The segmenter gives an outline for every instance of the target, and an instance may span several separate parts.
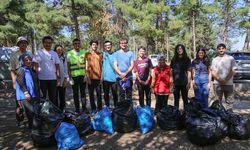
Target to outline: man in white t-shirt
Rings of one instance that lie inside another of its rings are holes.
[[[58,105],[58,103],[56,97],[56,88],[59,84],[60,86],[60,69],[59,65],[60,61],[58,56],[56,52],[51,49],[53,42],[53,38],[50,36],[44,36],[42,40],[43,46],[44,48],[40,50],[38,50],[35,56],[34,61],[38,63],[38,77],[40,82],[40,86],[42,94],[41,98],[47,98],[47,94],[48,92],[48,97],[50,101],[52,101],[57,107]]]
[[[214,79],[214,90],[216,98],[217,99],[221,101],[222,101],[223,96],[224,94],[226,105],[227,103],[227,108],[231,108],[233,103],[234,94],[233,85],[233,76],[235,73],[236,65],[235,61],[233,57],[226,54],[225,55],[226,49],[226,45],[224,44],[220,44],[217,46],[218,56],[213,59],[212,64],[212,75]]]

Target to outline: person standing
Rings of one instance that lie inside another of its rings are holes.
[[[19,105],[25,112],[28,119],[28,124],[30,129],[32,128],[33,120],[33,114],[34,110],[33,109],[33,105],[34,101],[38,100],[40,96],[39,82],[37,73],[36,72],[32,66],[32,58],[30,54],[24,53],[19,58],[21,67],[20,65],[19,69],[16,72],[16,98],[18,101]]]
[[[102,55],[101,53],[97,51],[98,45],[98,41],[94,40],[91,40],[90,42],[90,46],[91,50],[86,54],[86,64],[87,78],[89,93],[91,108],[92,111],[91,112],[92,115],[96,113],[96,106],[94,96],[94,91],[96,92],[97,100],[97,107],[98,111],[102,109],[102,104],[101,89],[101,85],[102,67]]]
[[[189,57],[187,55],[185,48],[185,46],[181,44],[179,44],[175,47],[175,51],[173,59],[171,60],[171,64],[170,64],[172,71],[173,80],[174,84],[174,105],[179,108],[179,104],[180,94],[181,92],[183,102],[184,110],[188,102],[188,91],[190,87],[191,81],[191,61]]]
[[[211,72],[211,68],[209,58],[207,57],[205,49],[202,48],[198,50],[196,54],[196,58],[192,61],[192,65],[193,87],[195,95],[195,98],[201,103],[204,108],[206,108],[208,107],[208,103],[209,91],[211,88],[211,76],[212,78]]]
[[[168,98],[170,93],[170,88],[172,85],[172,81],[171,70],[170,66],[165,63],[166,59],[164,55],[159,55],[157,59],[158,60],[158,64],[152,71],[152,81],[151,86],[153,89],[155,96],[156,100],[155,109],[155,114],[157,114],[163,107],[167,106],[168,102]]]
[[[117,90],[116,77],[117,75],[115,71],[113,66],[114,62],[114,53],[112,50],[112,42],[110,41],[105,41],[104,44],[103,57],[102,74],[103,86],[105,105],[108,107],[110,107],[110,99],[109,94],[110,88],[113,97],[114,107],[118,106],[117,105],[118,99]]]
[[[233,57],[226,54],[226,45],[222,43],[220,44],[218,44],[217,47],[218,56],[213,59],[212,62],[212,76],[214,79],[214,91],[216,98],[222,102],[223,95],[224,95],[227,109],[228,108],[232,108],[234,94],[233,85],[233,76],[235,73],[236,65],[235,61]]]
[[[12,86],[16,91],[16,72],[19,67],[20,67],[19,58],[22,54],[26,54],[27,53],[31,55],[32,56],[31,52],[29,51],[27,51],[28,41],[25,37],[21,36],[19,38],[18,36],[17,42],[18,50],[14,52],[10,55],[9,68],[11,76],[12,82]],[[16,104],[16,115],[17,125],[20,126],[23,119],[23,111],[19,104],[17,100],[15,100]]]
[[[85,92],[86,86],[86,82],[84,81],[86,74],[86,62],[85,58],[87,51],[82,49],[81,48],[81,43],[80,39],[77,39],[77,38],[72,41],[74,49],[69,51],[67,55],[68,66],[68,70],[69,78],[73,80],[72,87],[73,91],[73,95],[75,108],[75,112],[79,113],[80,112],[79,93],[79,88],[80,90],[80,100],[82,104],[82,111],[88,113],[88,111],[86,105],[86,90]]]
[[[146,105],[150,107],[151,107],[151,70],[153,67],[151,60],[145,55],[146,51],[146,48],[142,46],[141,45],[138,49],[138,53],[139,55],[138,59],[134,61],[134,72],[136,76],[136,80],[135,82],[138,88],[139,99],[139,103],[141,107],[144,107],[144,92],[146,96]]]
[[[59,101],[59,104],[58,105],[61,110],[64,110],[65,106],[65,97],[66,87],[69,79],[68,76],[68,71],[67,62],[66,58],[64,54],[64,50],[62,45],[56,45],[54,49],[55,52],[57,52],[60,62],[59,67],[60,65],[60,85],[57,87],[56,96],[57,101]]]
[[[134,55],[132,51],[131,51],[127,48],[128,40],[129,39],[123,38],[119,41],[120,46],[120,50],[116,51],[115,54],[114,64],[114,68],[117,74],[118,74],[117,81],[118,88],[120,101],[127,100],[132,101],[132,95],[133,77],[132,72],[134,65]]]
[[[42,94],[41,98],[46,99],[47,97],[47,93],[49,99],[54,105],[58,106],[58,103],[56,97],[56,90],[58,85],[59,87],[61,78],[60,73],[60,65],[59,67],[60,62],[59,58],[57,54],[53,49],[52,51],[53,38],[50,36],[44,36],[42,40],[43,45],[43,49],[38,50],[34,58],[35,59],[34,62],[38,63],[38,77],[40,82],[40,86]]]

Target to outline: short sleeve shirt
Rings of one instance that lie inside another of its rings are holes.
[[[37,63],[38,63],[39,67],[38,70],[38,74],[39,80],[56,80],[56,64],[60,64],[60,60],[57,53],[55,51],[51,50],[48,51],[44,49],[40,50],[38,50],[34,57],[33,61]]]
[[[225,79],[230,72],[235,70],[236,69],[236,65],[235,61],[233,57],[226,54],[225,55],[221,57],[222,56],[219,56],[215,57],[212,61],[212,70],[216,72],[218,76],[222,79]],[[223,85],[233,85],[233,77],[232,77]],[[215,84],[219,84],[218,83],[215,79],[214,82]]]
[[[152,59],[146,58],[145,58],[141,60],[138,59],[134,61],[134,72],[137,73],[138,73],[140,79],[144,81],[146,81],[148,78],[150,72],[149,72],[150,70],[153,66],[151,60]]]
[[[116,51],[115,54],[114,61],[117,62],[118,68],[120,71],[124,73],[125,72],[128,70],[131,64],[132,61],[133,63],[134,59],[134,55],[132,51],[128,50],[125,51],[120,49],[121,50]],[[131,72],[129,73],[128,73],[126,77],[129,78],[127,77],[132,77],[132,72]]]
[[[188,58],[176,58],[178,59],[173,59],[172,58],[171,63],[170,65],[172,70],[173,80],[175,85],[186,85],[188,82],[188,70],[192,69],[191,68],[191,60]]]
[[[99,80],[101,79],[102,71],[102,54],[100,52],[96,52],[92,51],[87,53],[86,54],[87,67],[89,78],[95,80]]]

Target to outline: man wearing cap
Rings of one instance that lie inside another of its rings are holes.
[[[20,67],[19,58],[22,54],[28,53],[28,54],[32,55],[30,51],[27,51],[28,42],[26,38],[22,36],[18,38],[17,41],[18,50],[14,52],[10,55],[9,68],[11,74],[13,89],[16,89],[16,70]],[[21,116],[23,116],[21,107],[19,106],[17,100],[16,101],[16,113],[17,125],[19,126],[23,119],[22,119],[23,117]]]

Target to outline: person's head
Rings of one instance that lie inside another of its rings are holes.
[[[140,58],[144,58],[146,53],[146,48],[144,46],[140,46],[138,49],[138,53]]]
[[[55,45],[54,51],[57,52],[58,56],[61,57],[59,56],[64,56],[64,50],[63,46],[58,44],[59,45]]]
[[[25,54],[20,55],[19,60],[21,66],[31,67],[32,63],[32,57],[27,53],[23,53]]]
[[[174,55],[177,59],[179,56],[179,58],[183,57],[187,57],[187,55],[186,50],[184,45],[180,44],[176,45],[175,50],[175,54]]]
[[[79,51],[81,47],[81,43],[80,39],[76,38],[72,41],[73,46],[76,51]]]
[[[92,50],[96,51],[98,47],[98,41],[96,40],[91,40],[89,44],[90,44],[90,46],[91,50]]]
[[[158,66],[160,67],[164,67],[166,65],[166,61],[165,63],[166,59],[165,55],[161,54],[160,55],[159,54],[157,58],[158,62]]]
[[[104,49],[109,52],[110,51],[112,50],[112,42],[107,40],[107,41],[104,42]]]
[[[126,50],[127,49],[128,39],[126,38],[121,38],[119,41],[120,48],[123,50]]]
[[[28,45],[28,41],[25,37],[21,36],[22,37],[18,37],[17,42],[17,46],[18,46],[20,51],[22,51],[26,50]]]
[[[196,55],[196,59],[198,59],[202,60],[206,58],[207,58],[206,51],[204,48],[200,48],[199,50],[198,48]]]
[[[52,37],[50,36],[44,36],[42,40],[43,45],[44,49],[48,51],[51,50],[53,42],[54,41]]]
[[[226,50],[226,45],[222,43],[221,43],[217,45],[217,49],[219,56],[223,56],[225,54]]]

